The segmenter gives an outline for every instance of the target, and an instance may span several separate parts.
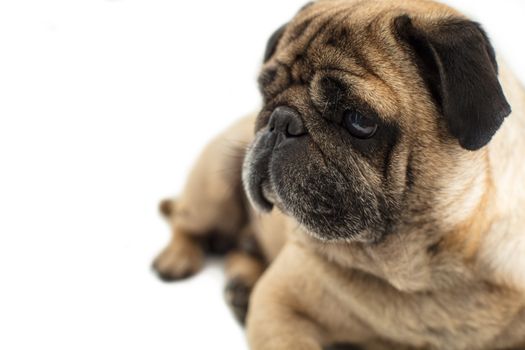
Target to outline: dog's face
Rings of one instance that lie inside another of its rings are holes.
[[[445,6],[424,0],[398,1],[365,0],[317,1],[302,9],[293,20],[278,30],[269,41],[259,82],[265,104],[257,120],[256,137],[245,159],[243,182],[251,202],[261,210],[270,210],[274,204],[294,218],[312,235],[322,240],[375,242],[414,216],[435,217],[434,198],[447,191],[448,174],[460,172],[480,159],[476,155],[490,140],[510,111],[498,81],[494,50],[478,25],[465,19]]]

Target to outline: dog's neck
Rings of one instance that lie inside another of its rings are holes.
[[[525,89],[512,73],[504,64],[500,64],[500,80],[513,111],[496,135],[488,148],[490,167],[495,188],[495,208],[492,214],[496,219],[495,224],[483,240],[478,257],[478,264],[494,281],[525,290]]]
[[[522,207],[525,201],[525,187],[518,184],[523,184],[525,179],[525,90],[522,84],[518,81],[513,73],[504,64],[500,64],[500,80],[507,98],[512,107],[512,111],[511,115],[507,117],[501,128],[497,133],[488,147],[492,175],[496,186],[497,193],[498,211],[505,214],[511,213],[514,215],[523,215],[524,209],[518,209],[518,205]]]
[[[426,233],[422,231],[416,232],[407,233],[394,233],[379,244],[347,243],[328,243],[314,242],[313,245],[319,254],[343,269],[356,269],[367,273],[383,280],[402,292],[413,292],[438,290],[473,281],[477,278],[472,269],[468,268],[464,261],[458,256],[445,251],[440,251],[438,245],[431,245]],[[312,247],[312,241],[307,244]]]

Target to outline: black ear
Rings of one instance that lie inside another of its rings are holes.
[[[287,24],[284,24],[278,29],[273,33],[268,41],[265,52],[263,61],[266,62],[273,56],[276,50],[278,44],[285,31]]]
[[[413,52],[421,73],[441,111],[451,134],[458,139],[461,146],[468,150],[478,150],[488,143],[511,111],[497,76],[498,70],[494,50],[481,26],[474,22],[462,19],[449,19],[419,27],[405,14],[395,19],[395,28],[401,39],[408,44]]]

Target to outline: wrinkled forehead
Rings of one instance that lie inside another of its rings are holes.
[[[427,18],[441,18],[459,15],[456,11],[442,4],[429,0],[321,0],[309,3],[301,9],[287,25],[277,48],[278,57],[280,61],[289,63],[298,57],[308,56],[311,64],[328,64],[332,61],[339,61],[347,58],[359,60],[359,54],[363,52],[369,52],[373,49],[380,51],[398,46],[392,32],[395,18],[404,15]],[[333,47],[338,49],[336,53],[326,51]],[[357,63],[366,63],[364,59]],[[353,55],[344,55],[349,52]]]
[[[369,9],[363,14],[356,1],[320,1],[302,9],[287,25],[273,55],[264,66],[262,75],[275,76],[276,72],[287,75],[287,79],[274,79],[284,81],[290,84],[306,84],[315,90],[315,82],[319,75],[332,77],[352,91],[369,104],[374,104],[380,114],[386,117],[399,115],[395,95],[390,86],[381,76],[385,76],[384,69],[392,71],[388,66],[390,53],[385,52],[383,41],[394,41],[388,26],[390,16],[379,16]],[[283,88],[279,86],[276,91]]]
[[[352,18],[352,13],[350,3],[344,1],[342,5],[335,5],[334,3],[321,2],[310,5],[303,9],[288,23],[277,48],[278,60],[289,63],[298,56],[307,56],[313,63],[322,58],[329,58],[328,55],[323,55],[317,48],[324,46],[335,46],[342,45],[351,39],[350,34],[359,31],[359,25]]]

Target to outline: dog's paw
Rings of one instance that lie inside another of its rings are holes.
[[[248,309],[248,305],[250,296],[253,286],[241,278],[239,276],[228,281],[225,288],[224,293],[225,298],[228,305],[232,311],[235,317],[240,323],[244,325]]]
[[[198,272],[202,268],[204,261],[204,254],[202,250],[199,246],[183,245],[185,246],[170,245],[154,260],[153,267],[160,279],[166,282],[181,280],[192,276]]]
[[[159,207],[159,211],[161,215],[168,219],[174,215],[175,215],[176,209],[176,201],[172,199],[165,199],[160,202]]]

